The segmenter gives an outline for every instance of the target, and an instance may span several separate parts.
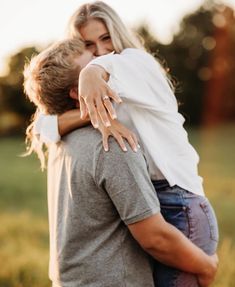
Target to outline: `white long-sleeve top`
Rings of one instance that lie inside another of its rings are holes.
[[[126,107],[122,115],[129,119],[134,126],[140,138],[147,156],[151,161],[149,166],[151,178],[154,178],[154,170],[159,169],[167,180],[171,186],[178,185],[183,188],[197,194],[204,195],[202,184],[202,179],[198,174],[198,168],[199,156],[188,140],[188,136],[183,126],[184,120],[183,116],[178,111],[178,107],[176,99],[163,70],[160,64],[149,54],[142,50],[129,48],[124,50],[121,54],[117,54],[102,56],[95,59],[90,63],[102,66],[110,75],[109,84],[120,95],[123,100],[123,104],[118,106],[118,110],[122,110],[122,105]]]
[[[109,86],[118,93],[123,100],[121,105],[116,106],[118,117],[120,121],[136,132],[142,144],[149,168],[149,172],[152,179],[166,178],[171,186],[177,185],[196,194],[204,195],[202,184],[202,179],[198,174],[198,168],[199,156],[188,140],[188,136],[183,126],[184,118],[178,111],[177,101],[161,66],[151,55],[142,50],[130,48],[124,50],[121,54],[110,54],[96,58],[89,63],[95,64],[103,67],[109,74]],[[53,129],[57,134],[52,137],[58,139],[58,127],[50,128],[51,132]],[[45,140],[45,130],[39,129],[41,134]],[[48,137],[46,141],[52,141]],[[47,126],[49,124],[47,116]]]

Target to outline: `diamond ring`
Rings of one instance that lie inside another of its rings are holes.
[[[105,95],[104,95],[102,99],[105,100],[109,100],[109,96]]]

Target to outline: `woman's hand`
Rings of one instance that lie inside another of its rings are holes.
[[[79,77],[79,88],[78,86],[79,94],[79,98],[81,114],[82,119],[86,118],[87,114],[89,113],[92,125],[96,128],[103,123],[106,127],[110,126],[110,122],[109,115],[111,119],[116,119],[116,114],[112,104],[110,100],[114,100],[117,103],[121,103],[122,101],[120,97],[112,90],[111,90],[106,81],[108,80],[109,76],[107,72],[101,67],[96,65],[90,65],[82,70]]]
[[[102,124],[98,127],[98,128],[102,135],[103,143],[104,150],[107,151],[109,150],[108,140],[109,136],[113,136],[116,140],[120,146],[123,151],[127,151],[127,149],[124,142],[124,139],[126,139],[133,151],[137,152],[137,148],[139,147],[137,138],[135,134],[119,122],[119,121],[110,119],[111,125],[112,126],[106,127]]]

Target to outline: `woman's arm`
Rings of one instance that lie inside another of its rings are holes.
[[[63,136],[75,129],[85,126],[89,124],[90,124],[90,120],[89,116],[87,116],[83,119],[81,118],[79,109],[75,109],[68,111],[58,116],[58,129],[60,136]]]
[[[80,118],[80,109],[74,109],[57,116],[55,115],[48,115],[40,114],[36,122],[36,128],[34,129],[34,133],[39,134],[42,142],[49,143],[56,143],[60,141],[60,137],[67,134],[73,130],[90,124],[90,120],[88,116],[84,119]],[[119,121],[110,119],[111,125],[107,128],[101,123],[98,128],[102,135],[104,150],[108,151],[109,147],[108,143],[108,139],[111,135],[116,139],[123,151],[126,151],[126,147],[124,142],[124,138],[127,141],[133,150],[133,151],[137,151],[138,143],[137,139],[134,133],[128,129],[123,125]]]
[[[112,119],[116,119],[116,114],[111,102],[111,98],[117,103],[121,103],[122,101],[115,91],[114,91],[108,86],[107,82],[109,78],[109,74],[101,66],[95,65],[89,65],[80,72],[79,78],[79,100],[81,112],[81,117],[85,118],[89,112],[92,125],[97,128],[101,120],[103,124],[108,127],[110,124],[109,115]]]
[[[115,138],[123,151],[127,151],[124,141],[124,139],[127,141],[133,150],[137,152],[138,142],[136,135],[117,120],[113,120],[109,117],[110,124],[109,128],[104,126],[101,121],[98,128],[102,135],[103,145],[105,151],[109,151],[108,139],[111,135]],[[62,136],[72,131],[73,130],[90,124],[90,120],[88,115],[84,120],[80,118],[80,109],[75,109],[64,113],[64,114],[58,116],[58,126],[59,134]]]

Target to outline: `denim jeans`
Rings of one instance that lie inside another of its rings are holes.
[[[216,217],[212,207],[207,198],[189,192],[177,186],[170,187],[166,180],[162,180],[153,182],[161,207],[161,212],[166,221],[177,228],[196,245],[210,255],[215,254],[218,242],[218,227]],[[199,287],[196,276],[165,265],[153,259],[153,269],[155,286],[160,287]]]

